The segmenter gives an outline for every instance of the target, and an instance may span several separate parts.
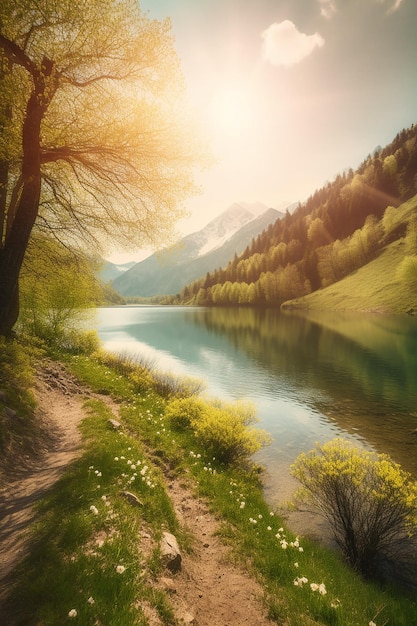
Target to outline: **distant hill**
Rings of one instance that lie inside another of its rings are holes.
[[[115,264],[109,261],[105,261],[102,266],[99,272],[99,275],[103,283],[107,283],[111,281],[120,276],[131,268],[135,265],[135,261],[130,262],[122,264]]]
[[[381,293],[381,302],[367,305],[371,293],[368,287],[383,291],[386,280],[385,276],[372,275],[370,286],[353,278],[354,272],[363,277],[367,275],[363,268],[380,257],[394,255],[393,248],[386,252],[387,247],[397,241],[399,255],[403,254],[404,262],[387,288],[394,289],[394,284],[400,283],[397,290],[397,310],[405,310],[410,302],[409,308],[416,308],[417,287],[417,208],[415,204],[403,206],[417,194],[417,125],[400,131],[391,143],[367,156],[357,169],[345,171],[312,195],[292,213],[288,212],[258,236],[242,254],[230,260],[227,266],[216,270],[186,286],[174,302],[209,306],[214,305],[247,305],[278,308],[289,300],[300,299],[306,306],[318,302],[320,295],[305,297],[320,290],[334,294],[334,300],[327,298],[325,308],[332,308],[338,300],[338,307],[343,307],[344,290],[353,284],[357,296],[356,307],[384,310],[383,300],[388,301],[388,293]],[[392,272],[392,267],[380,265],[380,271]]]
[[[113,280],[113,288],[124,297],[149,297],[157,295],[176,294],[188,283],[193,281],[211,271],[228,263],[235,254],[240,254],[266,227],[285,214],[274,209],[270,209],[259,203],[255,204],[235,203],[199,231],[186,236],[178,244],[146,258]]]

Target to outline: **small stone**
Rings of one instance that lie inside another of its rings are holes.
[[[177,589],[176,588],[175,581],[171,578],[165,577],[161,577],[160,582],[164,589],[169,592],[174,593],[176,593]]]
[[[164,532],[162,537],[160,546],[161,556],[161,561],[166,568],[173,572],[178,572],[181,568],[181,564],[182,558],[179,549],[177,541],[174,535],[168,532]]]
[[[185,626],[196,623],[195,622],[195,616],[190,613],[186,611],[180,615],[179,618],[179,622]]]
[[[119,430],[121,427],[121,423],[119,422],[115,419],[112,418],[108,420],[109,425],[115,430]]]

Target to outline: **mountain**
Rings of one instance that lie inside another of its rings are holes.
[[[252,239],[284,214],[260,204],[234,203],[202,229],[183,238],[178,244],[153,255],[138,263],[113,281],[113,288],[124,297],[148,297],[156,295],[176,294],[188,283],[193,281],[211,271],[228,263],[235,254],[240,254],[250,243]]]
[[[130,262],[122,264],[115,264],[109,261],[104,261],[99,273],[101,280],[105,283],[112,281],[130,269],[135,265],[135,261]]]
[[[337,175],[335,179],[313,193],[305,202],[263,231],[241,255],[233,258],[227,266],[214,271],[186,286],[173,303],[179,304],[218,305],[249,305],[278,308],[287,302],[297,299],[297,306],[308,306],[326,301],[326,308],[349,306],[343,297],[351,287],[357,291],[356,307],[383,310],[391,286],[386,283],[383,268],[381,275],[359,271],[379,257],[386,263],[387,273],[391,271],[390,261],[397,261],[402,252],[404,258],[398,265],[394,281],[400,282],[410,296],[406,298],[401,290],[395,291],[400,299],[397,310],[417,310],[417,204],[413,199],[410,207],[403,206],[417,195],[417,124],[399,132],[390,144],[366,158],[355,171],[351,169]],[[371,276],[375,294],[364,284],[357,284],[357,280],[342,281],[356,272],[359,277]],[[328,293],[326,300],[320,296],[301,298],[319,290]],[[398,241],[398,248],[385,255],[386,247]],[[373,267],[384,268],[382,263],[374,263]],[[386,310],[393,310],[391,301]],[[378,300],[378,294],[383,294],[383,298]]]

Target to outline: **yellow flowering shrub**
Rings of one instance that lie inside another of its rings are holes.
[[[246,460],[263,446],[268,444],[270,440],[269,435],[262,430],[249,427],[256,420],[254,407],[248,403],[241,402],[227,403],[218,401],[211,403],[195,397],[176,399],[167,404],[166,415],[174,426],[181,429],[192,429],[197,440],[211,454],[219,461],[230,464]]]
[[[341,548],[348,562],[356,569],[368,577],[383,579],[395,578],[407,583],[417,582],[417,485],[410,475],[387,456],[356,448],[349,442],[338,437],[298,457],[291,467],[291,473],[303,485],[296,495],[296,501],[310,504],[330,522],[336,542]]]
[[[201,399],[197,397],[189,397],[185,398],[178,398],[173,400],[168,403],[165,412],[166,417],[168,418],[173,426],[181,430],[185,430],[189,428],[194,429],[195,425],[199,420],[205,409],[206,403]]]

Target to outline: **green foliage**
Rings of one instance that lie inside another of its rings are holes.
[[[410,254],[415,255],[417,254],[417,215],[413,214],[410,218],[407,227],[406,236],[406,240],[407,250]]]
[[[69,353],[78,354],[90,355],[96,352],[100,346],[100,340],[98,334],[95,330],[83,331],[73,329],[69,329],[64,335],[61,341],[60,346]]]
[[[154,371],[154,384],[155,390],[165,398],[180,397],[187,398],[191,396],[195,396],[201,393],[205,387],[205,383],[200,379],[189,376],[180,376],[167,372]]]
[[[330,522],[335,539],[351,566],[361,572],[367,577],[384,580],[393,579],[404,584],[417,585],[417,485],[410,475],[388,457],[356,448],[345,440],[337,438],[297,457],[291,468],[292,474],[298,479],[303,487],[298,494],[298,499],[310,503]]]
[[[95,360],[108,367],[114,372],[125,378],[136,392],[142,392],[150,389],[154,385],[155,381],[151,368],[151,363],[137,357],[132,356],[115,354],[101,350],[98,350],[95,354]]]
[[[28,337],[23,337],[21,343],[15,339],[7,340],[0,336],[0,471],[7,471],[16,464],[16,460],[36,452],[42,426],[34,419],[35,399],[33,392],[34,378],[34,359],[41,356],[42,350]]]
[[[69,364],[75,375],[82,379],[96,392],[109,395],[123,399],[130,398],[134,392],[135,386],[127,377],[120,374],[111,367],[104,364],[97,359],[95,354],[89,356],[80,354],[75,356],[70,360]]]
[[[248,426],[256,421],[254,407],[248,403],[241,402],[229,403],[222,402],[210,403],[199,398],[185,398],[183,399],[175,399],[168,403],[165,413],[175,427],[182,429],[191,428],[194,432],[197,442],[212,455],[222,463],[231,464],[245,462],[264,445],[269,444],[270,438],[263,430],[251,428]]]
[[[195,424],[197,424],[202,417],[206,408],[206,403],[200,398],[188,397],[190,398],[184,398],[171,400],[166,406],[165,415],[174,427],[180,429],[193,429]]]
[[[32,362],[33,352],[27,342],[25,349],[21,343],[15,340],[10,340],[0,337],[0,389],[7,397],[11,396],[14,402],[18,401],[22,405],[27,404],[30,397],[32,397],[31,391],[34,381],[34,371]],[[34,405],[32,400],[28,405]]]
[[[398,276],[413,292],[417,292],[417,256],[406,256],[402,261],[398,267]]]
[[[392,224],[390,233],[400,231],[401,237],[384,246],[381,252],[370,261],[356,271],[343,278],[339,275],[339,280],[325,288],[285,304],[284,307],[318,310],[355,311],[368,311],[403,313],[417,308],[417,294],[402,277],[398,269],[405,257],[409,255],[408,245],[404,245],[404,237],[406,226],[417,208],[417,198],[416,196],[396,209],[395,220]]]
[[[93,308],[101,295],[101,289],[95,277],[95,268],[87,257],[69,249],[45,237],[37,237],[30,246],[22,272],[20,288],[21,306],[20,326],[27,332],[44,340],[51,345],[61,344],[65,337],[68,344],[77,342],[74,332],[66,337],[67,332],[88,315],[92,314]]]

